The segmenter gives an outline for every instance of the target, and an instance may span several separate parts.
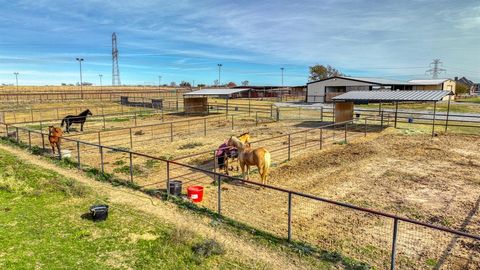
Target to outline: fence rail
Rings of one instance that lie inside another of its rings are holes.
[[[213,162],[213,168],[208,166],[197,166],[176,160],[171,160],[112,146],[96,143],[82,141],[71,138],[64,138],[64,147],[70,149],[70,157],[76,161],[79,169],[87,167],[98,168],[101,172],[119,174],[127,177],[126,181],[132,182],[139,181],[138,177],[148,179],[149,183],[143,187],[162,187],[170,197],[168,186],[171,180],[181,179],[185,185],[202,184],[205,188],[205,199],[201,206],[224,217],[233,219],[288,241],[299,241],[318,248],[338,251],[382,269],[426,269],[430,268],[463,269],[478,269],[480,265],[480,236],[467,232],[452,229],[320,197],[222,174]],[[313,147],[323,148],[327,141],[333,142],[347,140],[357,136],[363,136],[373,127],[382,128],[392,123],[391,116],[384,114],[376,115],[373,111],[371,115],[363,114],[363,118],[344,123],[329,124],[325,126],[273,137],[267,140],[277,142],[272,150],[284,159],[290,159],[297,150]],[[19,143],[23,142],[31,148],[35,146],[45,149],[49,134],[21,127],[3,124],[0,132],[8,137],[14,129],[14,140]],[[140,170],[140,164],[152,164],[161,168],[162,174],[146,172],[139,176],[135,173]],[[118,172],[112,167],[112,157],[126,159],[125,165]],[[213,150],[198,154],[212,155]],[[257,145],[266,140],[252,142]],[[95,158],[90,154],[85,153],[96,153]],[[315,133],[315,139],[309,140]]]

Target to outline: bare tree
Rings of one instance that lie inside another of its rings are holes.
[[[241,83],[242,86],[248,86],[249,85],[249,81],[247,80],[243,81]]]
[[[324,66],[324,65],[317,64],[309,67],[310,72],[309,79],[311,81],[324,79],[336,76],[344,76],[344,74],[335,68],[329,65]]]

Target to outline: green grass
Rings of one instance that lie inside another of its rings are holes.
[[[457,102],[464,102],[479,103],[480,105],[480,97],[471,97],[473,98],[461,99],[457,100]]]
[[[96,223],[81,217],[93,203],[102,203],[107,199],[99,197],[94,191],[56,173],[27,164],[8,153],[0,150],[0,269],[110,269],[114,268],[129,269],[208,269],[216,267],[221,269],[254,268],[241,262],[225,257],[222,245],[210,239],[203,239],[186,231],[180,231],[138,211],[134,211],[123,205],[110,204],[110,214],[107,221]]]
[[[203,146],[203,143],[197,142],[191,142],[193,143],[188,143],[180,146],[178,149],[180,150],[193,149],[200,146]]]

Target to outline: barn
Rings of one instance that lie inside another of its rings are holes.
[[[390,90],[445,90],[455,92],[455,81],[447,79],[425,80],[418,80],[404,81],[380,78],[349,77],[339,76],[328,78],[307,83],[307,102],[316,103],[327,103],[332,102],[332,98],[347,92],[354,91]]]

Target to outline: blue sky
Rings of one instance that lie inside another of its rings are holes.
[[[429,77],[424,73],[432,59],[440,58],[448,72],[441,77],[465,76],[480,82],[480,0],[452,1],[434,0],[398,1],[361,1],[357,0],[303,1],[280,0],[272,1],[219,1],[201,0],[154,1],[88,0],[79,1],[35,0],[13,1],[0,0],[2,13],[0,17],[0,83],[14,83],[14,72],[19,72],[19,83],[27,85],[74,83],[78,81],[78,64],[74,57],[84,57],[84,81],[99,83],[98,73],[103,75],[104,84],[111,84],[111,33],[117,31],[121,80],[125,84],[157,84],[159,74],[163,83],[186,81],[210,84],[217,78],[217,63],[223,63],[222,82],[249,80],[251,84],[281,84],[280,67],[285,67],[285,85],[305,84],[308,76],[308,66],[317,63],[333,65],[348,75],[405,79]]]

